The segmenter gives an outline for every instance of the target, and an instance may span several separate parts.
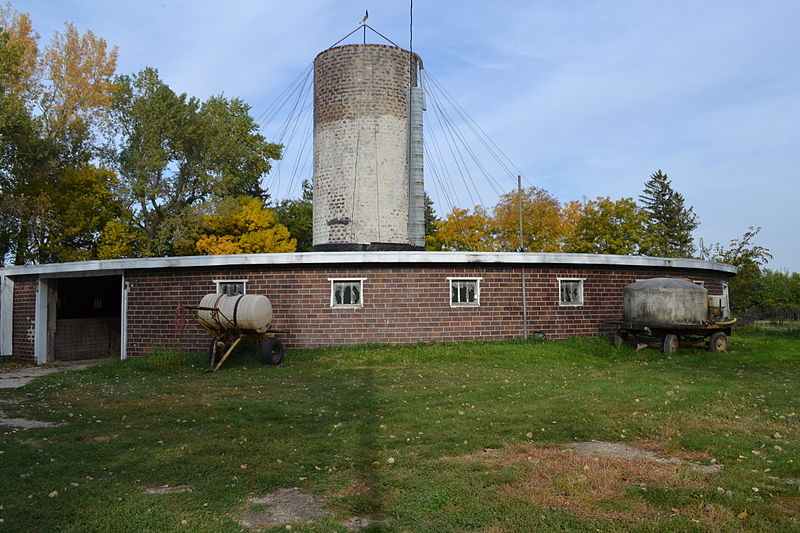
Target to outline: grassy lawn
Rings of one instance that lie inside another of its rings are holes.
[[[205,356],[166,353],[41,378],[20,389],[0,390],[0,410],[8,417],[64,422],[57,427],[26,430],[0,427],[0,531],[138,531],[223,532],[244,530],[238,521],[244,511],[266,508],[246,500],[292,486],[324,497],[331,515],[308,524],[292,524],[292,531],[346,531],[343,519],[366,516],[374,522],[363,531],[404,532],[657,531],[800,531],[800,335],[791,330],[777,334],[754,334],[732,337],[728,354],[683,347],[670,358],[654,350],[614,349],[605,339],[575,339],[557,342],[497,342],[397,347],[373,346],[289,352],[280,367],[262,367],[253,352],[238,352],[217,374],[203,374]],[[563,448],[566,444],[593,440],[620,442],[684,462],[583,455]],[[724,464],[720,473],[697,472],[692,466]],[[178,487],[178,491],[150,494],[147,489]]]

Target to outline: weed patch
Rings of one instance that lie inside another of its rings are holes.
[[[594,520],[622,520],[632,522],[644,522],[659,516],[672,516],[676,511],[674,507],[665,507],[644,498],[630,498],[631,494],[670,487],[682,490],[707,488],[710,480],[692,473],[690,466],[680,461],[670,461],[634,452],[632,447],[609,455],[607,447],[596,454],[589,455],[558,446],[544,446],[532,444],[522,444],[460,457],[458,461],[480,462],[488,468],[517,468],[525,473],[519,480],[502,488],[507,495],[528,500],[540,507],[565,510],[584,518]],[[677,511],[683,515],[709,521],[712,513],[700,513],[688,506]],[[725,525],[720,522],[712,522],[716,525]]]

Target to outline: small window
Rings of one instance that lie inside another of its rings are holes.
[[[450,285],[450,304],[452,307],[461,306],[480,306],[480,278],[448,278]]]
[[[580,278],[558,278],[559,286],[559,304],[562,306],[580,306],[584,304],[583,285],[584,279]]]
[[[359,308],[363,307],[363,282],[366,278],[357,278],[353,279],[328,279],[331,283],[331,295],[330,304],[332,308]]]
[[[247,280],[213,280],[217,287],[216,294],[224,294],[230,296],[236,296],[246,294],[246,288]]]
[[[692,280],[693,283],[702,287],[704,286],[705,282],[704,280]]]

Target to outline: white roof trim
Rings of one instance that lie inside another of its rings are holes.
[[[433,264],[495,264],[550,265],[558,266],[569,265],[615,267],[675,268],[707,270],[736,274],[737,268],[731,265],[695,259],[673,258],[658,258],[639,256],[587,254],[503,252],[426,252],[422,251],[344,252],[331,252],[280,253],[268,254],[193,256],[102,260],[37,265],[15,266],[0,270],[0,275],[12,276],[33,275],[102,275],[129,270],[142,269],[287,265],[343,265],[399,263],[404,264],[426,263]]]

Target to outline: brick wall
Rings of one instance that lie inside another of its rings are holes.
[[[306,348],[340,344],[381,343],[402,343],[514,338],[522,335],[521,279],[519,266],[416,265],[345,267],[309,265],[265,268],[243,267],[128,271],[125,279],[131,284],[128,296],[128,356],[138,356],[154,345],[206,351],[211,337],[188,315],[183,325],[176,318],[176,307],[184,305],[197,305],[203,295],[215,291],[214,279],[248,279],[247,293],[268,295],[273,305],[273,329],[289,331],[280,335],[288,348]],[[525,268],[528,306],[529,332],[540,331],[555,339],[576,335],[591,335],[610,330],[609,321],[622,319],[622,287],[638,279],[661,276],[685,277],[703,281],[710,294],[719,294],[726,274],[713,272],[669,269],[607,268],[570,268],[550,266],[529,266]],[[329,278],[363,278],[363,309],[331,309]],[[480,307],[450,307],[448,277],[481,277]],[[579,307],[559,307],[558,277],[584,278],[584,305]]]
[[[14,303],[12,345],[14,359],[20,362],[35,364],[34,349],[34,334],[36,294],[38,285],[38,277],[28,277],[15,278],[13,303]]]

